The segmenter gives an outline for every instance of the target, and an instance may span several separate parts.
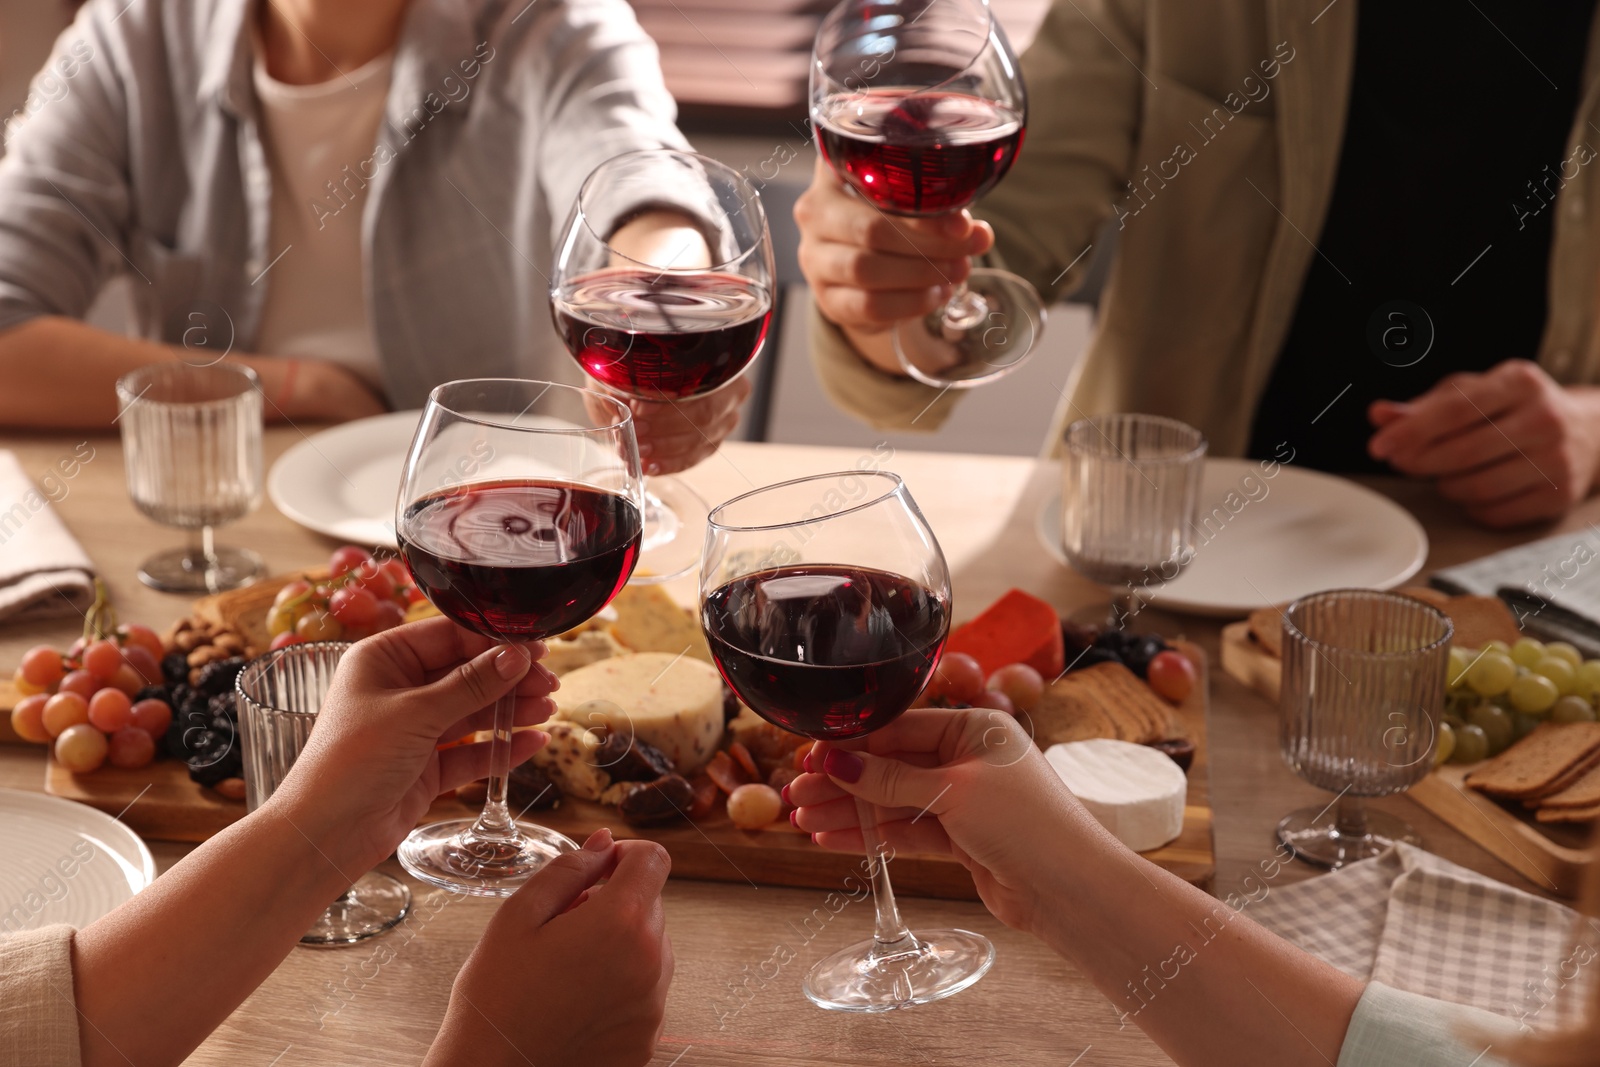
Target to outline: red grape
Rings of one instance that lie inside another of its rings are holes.
[[[53,737],[58,737],[71,726],[88,723],[88,704],[79,694],[71,692],[60,692],[48,699],[42,710],[41,721],[46,731]]]
[[[392,557],[384,561],[382,565],[396,591],[397,595],[410,587],[414,587],[415,583],[403,559],[396,557]]]
[[[117,632],[123,638],[123,647],[125,656],[132,648],[142,648],[150,654],[153,662],[159,663],[165,652],[161,639],[151,628],[138,624],[126,624],[119,627]]]
[[[35,695],[49,692],[51,688],[33,685],[24,676],[22,668],[19,666],[13,673],[13,685],[20,695],[25,696]]]
[[[405,610],[398,602],[391,600],[380,600],[376,606],[376,613],[372,626],[373,632],[380,632],[402,624],[405,620]]]
[[[133,703],[131,710],[131,725],[148,733],[152,738],[157,739],[164,737],[172,718],[172,711],[169,705],[161,700],[152,698]]]
[[[981,666],[975,658],[963,653],[949,653],[942,658],[936,670],[930,689],[935,696],[940,696],[955,702],[972,704],[985,690],[984,678]]]
[[[343,634],[342,625],[329,614],[319,611],[314,611],[301,617],[297,622],[294,632],[304,641],[317,641],[340,640]]]
[[[1005,693],[993,690],[986,690],[971,701],[974,707],[987,708],[1015,715],[1016,711],[1015,705]]]
[[[108,741],[109,761],[113,766],[132,769],[145,766],[153,760],[155,753],[155,741],[150,733],[142,729],[134,727],[126,727],[111,734]]]
[[[90,643],[88,639],[81,636],[75,639],[66,652],[65,657],[69,663],[81,664],[81,658],[86,647]]]
[[[86,670],[78,669],[70,672],[63,678],[57,691],[64,693],[70,692],[75,693],[86,701],[104,685],[101,681]]]
[[[335,591],[329,601],[329,613],[344,626],[353,629],[369,626],[376,616],[378,600],[369,590],[359,585],[347,585]]]
[[[35,743],[48,743],[51,739],[50,732],[43,726],[42,713],[49,698],[41,694],[26,697],[19,701],[12,710],[10,720],[12,729],[24,740]]]
[[[1147,682],[1156,693],[1172,703],[1179,704],[1188,698],[1198,678],[1196,670],[1188,658],[1173,650],[1166,650],[1151,658],[1147,674]]]
[[[143,645],[133,645],[123,648],[123,655],[129,667],[138,674],[146,685],[160,684],[163,679],[159,664],[159,659],[151,654]]]
[[[394,582],[389,572],[379,560],[369,559],[353,571],[353,582],[379,599],[393,598],[394,593]]]
[[[334,551],[330,559],[329,567],[331,576],[336,578],[356,569],[371,558],[365,550],[355,546],[346,545]]]
[[[269,647],[272,652],[294,644],[304,643],[304,639],[291,630],[279,634],[274,637]]]
[[[41,645],[31,649],[23,655],[20,668],[22,676],[32,685],[41,689],[48,688],[61,680],[65,672],[61,654],[48,646]]]
[[[123,663],[109,681],[109,685],[124,692],[130,697],[136,695],[140,689],[144,688],[146,682],[132,666]]]
[[[117,689],[108,687],[95,693],[88,703],[88,721],[97,728],[107,733],[112,733],[128,725],[130,721],[132,703],[128,695]]]
[[[55,750],[56,759],[74,774],[93,772],[104,763],[109,746],[105,735],[86,723],[79,723],[65,729],[56,739]]]
[[[1028,664],[1014,663],[1000,668],[991,675],[987,684],[989,689],[1005,694],[1017,709],[1031,710],[1043,696],[1044,680],[1038,671]]]
[[[280,588],[274,599],[274,605],[280,605],[297,598],[313,589],[311,583],[304,580],[294,580]]]
[[[120,649],[111,640],[99,640],[88,645],[83,654],[83,667],[101,681],[109,682],[124,663]]]

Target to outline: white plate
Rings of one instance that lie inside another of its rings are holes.
[[[297,523],[334,538],[359,545],[395,548],[394,514],[404,462],[422,412],[401,411],[345,423],[308,437],[286,451],[272,467],[267,480],[268,497],[281,513]]]
[[[1145,598],[1159,607],[1178,612],[1219,617],[1237,617],[1263,606],[1286,603],[1311,592],[1337,588],[1394,588],[1422,569],[1429,546],[1421,523],[1393,501],[1343,478],[1282,465],[1271,479],[1263,477],[1259,462],[1236,459],[1207,459],[1203,479],[1195,558],[1175,581],[1151,589]],[[1064,565],[1060,490],[1048,495],[1037,517],[1037,535],[1051,554]]]
[[[155,879],[153,856],[140,838],[122,823],[93,808],[59,798],[16,790],[0,790],[0,934],[65,922],[81,929],[125,902]]]

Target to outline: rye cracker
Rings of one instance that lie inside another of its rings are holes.
[[[1489,795],[1510,799],[1534,799],[1565,788],[1580,777],[1600,752],[1600,723],[1573,723],[1569,724],[1544,724],[1499,755],[1467,775],[1466,784]]]

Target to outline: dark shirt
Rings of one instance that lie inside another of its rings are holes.
[[[1287,338],[1254,418],[1250,455],[1265,458],[1286,440],[1306,466],[1345,472],[1384,470],[1365,453],[1372,431],[1366,411],[1374,399],[1412,400],[1452,372],[1485,370],[1509,358],[1536,359],[1546,316],[1548,265],[1556,191],[1584,164],[1600,166],[1600,132],[1592,131],[1569,151],[1567,141],[1577,104],[1594,0],[1475,0],[1474,5],[1375,1],[1361,4],[1348,119],[1332,201]]]

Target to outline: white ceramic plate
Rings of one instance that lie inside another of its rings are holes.
[[[142,840],[121,822],[88,806],[47,795],[0,789],[0,934],[65,922],[81,929],[109,912],[149,884],[155,878],[155,861]]]
[[[343,541],[367,546],[395,548],[394,513],[405,459],[422,412],[401,411],[354,421],[322,431],[290,447],[271,468],[266,487],[272,503],[288,518],[315,531]]]
[[[1278,466],[1274,478],[1265,478],[1258,462],[1235,459],[1207,459],[1203,479],[1195,559],[1175,581],[1151,589],[1147,598],[1158,607],[1178,612],[1219,617],[1238,617],[1265,605],[1286,603],[1311,592],[1337,588],[1394,588],[1422,569],[1429,546],[1421,523],[1393,501],[1343,478],[1288,466]],[[1062,546],[1062,509],[1059,490],[1048,495],[1037,516],[1037,532],[1044,545],[1059,562],[1068,564]]]

